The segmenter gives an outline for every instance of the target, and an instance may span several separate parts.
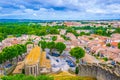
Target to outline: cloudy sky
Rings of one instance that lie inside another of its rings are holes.
[[[85,20],[108,19],[120,19],[120,0],[0,0],[0,19],[32,19],[49,20]]]

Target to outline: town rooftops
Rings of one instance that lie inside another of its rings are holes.
[[[88,63],[99,63],[99,61],[94,57],[86,53],[85,56],[85,57],[81,58]]]
[[[40,60],[41,51],[40,47],[37,46],[33,48],[30,52],[25,59],[25,65],[32,65],[37,64]]]
[[[118,42],[111,42],[111,45],[117,47],[118,46]]]

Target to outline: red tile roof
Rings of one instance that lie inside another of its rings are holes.
[[[118,46],[118,42],[111,42],[111,45],[117,47]]]

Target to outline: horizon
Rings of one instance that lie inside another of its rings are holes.
[[[35,0],[25,0],[27,1],[21,0],[14,0],[8,1],[10,0],[6,0],[4,1],[0,1],[0,19],[21,19],[44,20],[112,20],[110,19],[114,20],[115,18],[115,20],[120,18],[120,1],[118,0],[106,0],[108,1],[100,0],[88,0],[90,1],[84,0],[53,0],[49,1]]]
[[[14,19],[11,18],[9,19],[10,18],[6,19],[3,18],[1,19],[0,20],[30,20],[43,21],[119,21],[120,19],[75,19],[77,20],[73,19],[26,19],[22,18],[24,19],[18,19],[20,18]]]

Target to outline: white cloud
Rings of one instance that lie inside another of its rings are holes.
[[[23,5],[19,5],[19,8],[23,9],[27,8]]]
[[[2,7],[0,7],[0,10],[2,10]]]
[[[33,16],[39,16],[35,13],[33,13]]]
[[[97,8],[92,8],[94,9],[90,9],[86,10],[86,12],[90,13],[101,14],[99,13],[104,14],[107,12],[105,10]]]
[[[0,12],[0,16],[8,16],[6,17],[13,16],[20,16],[25,18],[42,19],[85,19],[102,18],[108,18],[113,17],[110,15],[114,15],[114,18],[116,14],[116,18],[118,17],[117,15],[120,15],[120,2],[116,3],[113,2],[116,0],[111,0],[111,2],[107,1],[95,0],[25,0],[27,1],[23,0],[11,0],[11,2],[9,1],[8,0],[5,4],[5,1],[0,1],[0,5],[3,4],[3,5],[8,7],[10,8],[8,8],[0,7],[0,10],[3,9],[6,11],[9,11],[9,13],[7,12]],[[14,9],[14,7],[18,7],[18,9]],[[9,7],[9,4],[10,6],[13,5],[11,6],[13,7]],[[59,9],[59,10],[57,9],[58,7]],[[65,7],[65,11],[64,9]],[[107,4],[108,3],[110,4]]]
[[[110,14],[111,13],[115,13],[120,14],[120,4],[110,4],[112,5],[107,5],[106,7]]]

